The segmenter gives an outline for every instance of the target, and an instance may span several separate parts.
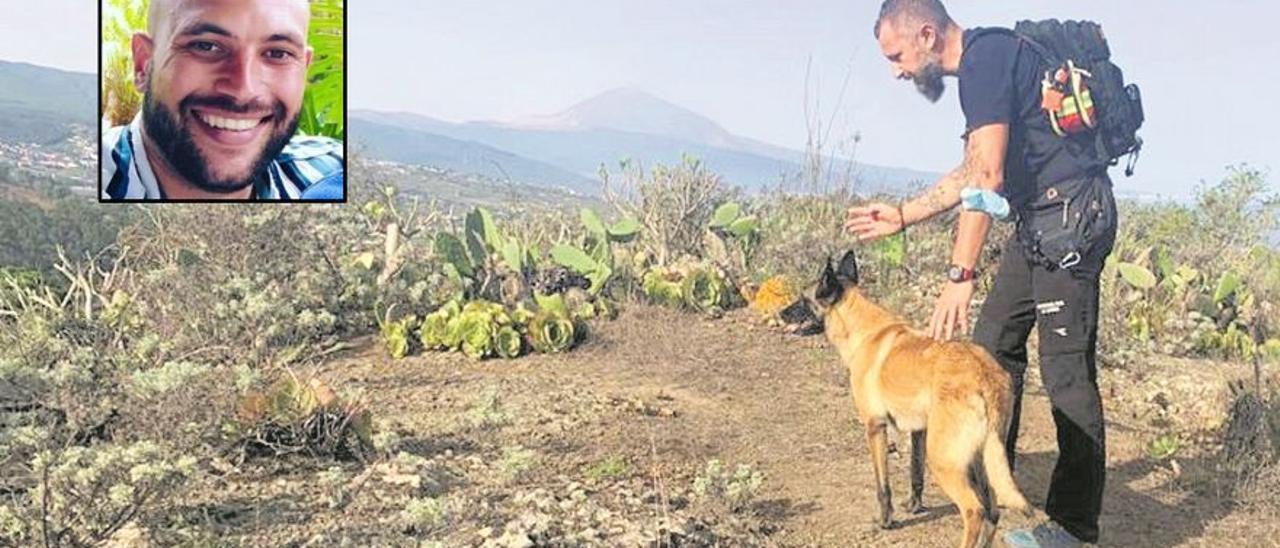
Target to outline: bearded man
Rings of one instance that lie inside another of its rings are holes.
[[[968,194],[1005,208],[965,206],[958,216],[947,279],[936,302],[929,332],[941,341],[966,331],[981,251],[994,217],[1014,216],[1016,234],[1006,242],[972,336],[974,341],[989,351],[1012,377],[1015,403],[1006,443],[1008,461],[1013,468],[1028,358],[1027,342],[1032,329],[1038,329],[1041,377],[1050,398],[1059,450],[1044,509],[1050,520],[1032,529],[1016,529],[1005,535],[1006,545],[1021,548],[1078,546],[1098,541],[1106,472],[1105,427],[1096,367],[1100,274],[1115,241],[1117,212],[1106,158],[1099,157],[1092,133],[1063,137],[1055,133],[1044,111],[1043,76],[1053,65],[1027,40],[1004,28],[964,28],[949,16],[941,0],[884,0],[873,33],[896,79],[909,80],[928,101],[937,102],[945,92],[945,78],[957,78],[960,105],[966,120],[964,161],[922,195],[896,206],[880,202],[849,210],[846,229],[864,241],[887,236],[956,208]]]
[[[143,94],[143,108],[128,125],[111,128],[102,134],[102,201],[143,200],[287,200],[342,197],[344,166],[342,143],[331,138],[296,135],[312,50],[307,43],[310,10],[307,0],[152,0],[148,11],[147,32],[134,34],[131,45],[134,84]]]

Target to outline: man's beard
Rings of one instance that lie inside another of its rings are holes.
[[[919,92],[923,95],[931,102],[936,103],[944,93],[946,86],[944,79],[944,72],[938,59],[931,59],[925,63],[919,72],[913,76],[913,80]]]
[[[182,123],[179,113],[188,113],[193,106],[210,106],[234,112],[262,111],[261,106],[256,104],[238,105],[226,96],[203,97],[194,95],[187,96],[178,104],[178,112],[173,112],[155,98],[148,83],[143,102],[143,124],[146,134],[168,163],[182,177],[203,191],[222,194],[230,194],[241,190],[268,176],[267,171],[269,165],[290,141],[296,130],[299,122],[299,115],[295,115],[288,123],[284,123],[286,110],[282,102],[276,100],[271,121],[273,132],[254,161],[252,169],[242,178],[215,178],[208,161],[195,144],[191,127]],[[192,124],[199,122],[195,120],[188,120]]]

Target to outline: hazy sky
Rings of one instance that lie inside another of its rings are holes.
[[[351,107],[406,110],[449,120],[504,119],[554,112],[604,90],[633,86],[711,117],[733,133],[797,149],[804,146],[805,63],[812,57],[813,92],[825,117],[832,116],[846,74],[851,78],[836,119],[836,137],[862,132],[861,161],[939,171],[952,167],[960,159],[962,120],[951,79],[946,96],[937,105],[925,102],[907,82],[893,81],[869,30],[880,2],[873,0],[748,1],[744,0],[529,0],[512,1],[362,0],[349,3],[349,102]],[[1134,178],[1117,182],[1135,189],[1186,196],[1200,180],[1220,180],[1227,165],[1244,162],[1275,169],[1280,143],[1273,68],[1280,51],[1273,21],[1280,20],[1280,7],[1263,0],[1218,2],[1134,0],[1119,2],[1098,0],[998,2],[954,0],[948,7],[963,26],[1010,24],[1021,18],[1091,18],[1102,22],[1126,76],[1142,86],[1149,120],[1142,133],[1148,144]],[[96,70],[96,0],[40,0],[0,17],[0,57],[80,71]]]
[[[28,2],[13,0],[3,0],[4,7],[0,22],[0,60],[19,61],[74,71],[97,72],[97,30],[98,0],[39,0]]]
[[[711,117],[732,132],[792,148],[802,148],[806,133],[803,113],[807,59],[811,58],[822,110],[830,117],[846,73],[851,80],[836,125],[846,135],[859,130],[863,137],[857,156],[867,162],[943,171],[960,161],[962,121],[953,79],[939,104],[928,104],[909,83],[893,80],[870,31],[880,2],[872,0],[747,1],[743,0],[528,0],[515,2],[384,0],[350,4],[349,86],[351,108],[399,109],[451,120],[504,119],[557,111],[603,90],[631,85]],[[1205,1],[1105,0],[993,2],[949,1],[951,13],[963,26],[1008,25],[1022,18],[1092,18],[1104,24],[1116,59],[1130,79],[1142,85],[1148,118],[1142,134],[1147,143],[1135,177],[1116,182],[1139,190],[1187,195],[1200,180],[1219,181],[1228,165],[1243,162],[1276,168],[1280,148],[1274,67],[1280,55],[1280,41],[1275,32],[1280,6],[1265,0]]]

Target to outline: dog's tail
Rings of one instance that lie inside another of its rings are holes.
[[[982,462],[990,485],[995,494],[998,506],[1017,511],[1027,516],[1032,515],[1032,508],[1017,486],[1010,469],[1007,455],[1005,441],[1010,425],[1013,403],[1012,393],[1007,377],[1003,377],[1004,382],[984,383],[987,388],[985,395],[988,431],[982,449]],[[997,369],[1001,374],[1004,370]]]
[[[1033,509],[1020,491],[1015,482],[1008,464],[1005,445],[1003,441],[1003,434],[994,432],[989,433],[984,445],[982,461],[990,484],[996,496],[997,505],[1006,508],[1017,511],[1029,517]]]

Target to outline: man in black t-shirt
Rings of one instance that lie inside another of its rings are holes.
[[[938,0],[885,0],[874,32],[896,78],[913,81],[924,97],[936,103],[945,90],[944,77],[957,77],[961,107],[966,120],[964,161],[921,196],[897,206],[879,203],[851,209],[845,227],[862,241],[886,236],[964,204],[958,219],[951,263],[931,321],[930,332],[937,339],[950,339],[955,329],[966,330],[980,251],[999,208],[983,206],[1007,200],[1018,228],[1004,248],[991,291],[983,305],[973,335],[1014,378],[1015,405],[1007,441],[1008,460],[1014,462],[1030,330],[1038,327],[1041,374],[1050,397],[1060,452],[1044,508],[1051,521],[1032,530],[1012,530],[1004,539],[1010,546],[1073,546],[1097,541],[1105,472],[1105,433],[1096,376],[1096,343],[1100,271],[1114,243],[1116,211],[1105,161],[1097,157],[1092,133],[1061,137],[1054,133],[1045,110],[1041,84],[1050,65],[1033,46],[1007,29],[964,29],[954,22]]]

